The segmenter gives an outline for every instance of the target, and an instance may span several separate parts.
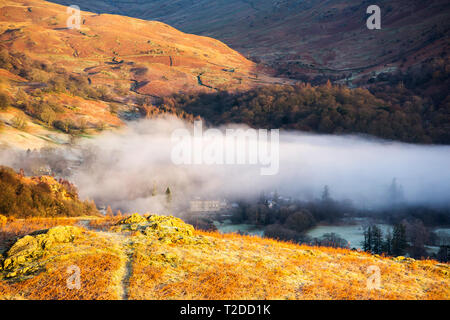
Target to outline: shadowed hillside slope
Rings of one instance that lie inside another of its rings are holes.
[[[309,0],[304,1],[288,0],[264,0],[198,1],[182,0],[167,2],[162,0],[140,1],[93,1],[75,0],[81,7],[100,12],[113,12],[145,19],[156,19],[172,25],[184,31],[213,37],[223,41],[242,53],[267,62],[285,74],[296,77],[306,74],[314,75],[323,74],[340,77],[378,70],[391,70],[399,67],[403,69],[434,56],[442,54],[447,55],[449,50],[450,8],[448,1],[442,0],[423,1],[417,0],[381,1],[329,0],[325,1]],[[374,3],[381,8],[381,30],[368,30],[366,26],[367,8]],[[54,2],[71,4],[75,1],[55,0]]]

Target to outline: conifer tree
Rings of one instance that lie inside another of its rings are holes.
[[[392,255],[392,232],[390,231],[388,231],[386,235],[385,240],[383,243],[383,252],[387,255]]]
[[[406,252],[407,247],[406,234],[406,229],[404,225],[400,223],[394,226],[392,244],[392,254],[396,256],[400,256],[405,254]]]
[[[171,191],[169,187],[168,186],[165,192],[167,204],[171,204],[172,200],[172,195]]]
[[[372,248],[372,235],[371,228],[369,225],[364,231],[364,237],[363,246],[363,250],[367,252],[371,252]]]
[[[382,236],[382,232],[380,228],[376,225],[375,224],[372,228],[372,249],[371,251],[376,254],[381,254],[382,252],[383,241]]]

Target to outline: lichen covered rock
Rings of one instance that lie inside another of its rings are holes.
[[[72,242],[77,236],[81,235],[82,230],[76,227],[68,226],[58,226],[47,230],[36,232],[26,236],[16,241],[16,243],[7,251],[6,256],[2,262],[2,268],[6,273],[6,278],[8,278],[31,273],[38,271],[41,267],[37,262],[37,260],[58,244]]]
[[[186,223],[180,219],[172,216],[161,216],[153,215],[148,218],[148,224],[145,229],[144,234],[151,236],[153,235],[163,239],[168,237],[172,240],[177,237],[184,238],[188,238],[194,236],[194,230],[193,226]]]
[[[201,236],[195,236],[193,226],[186,223],[180,219],[172,216],[167,216],[151,215],[146,218],[138,214],[133,214],[132,216],[120,221],[115,229],[117,231],[133,231],[152,239],[155,239],[163,243],[190,243],[188,244],[203,242],[208,242]]]
[[[396,256],[398,257],[394,257],[393,260],[398,262],[405,263],[414,263],[416,260],[412,258],[401,256]]]
[[[130,216],[118,222],[118,224],[124,225],[127,224],[135,224],[146,223],[147,221],[147,219],[137,213],[135,213]]]

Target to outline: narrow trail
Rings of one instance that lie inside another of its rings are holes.
[[[121,289],[120,296],[122,300],[128,300],[129,298],[130,279],[132,275],[132,267],[134,251],[132,247],[132,243],[131,239],[128,239],[123,245],[123,251],[126,256],[126,260],[124,264],[123,269],[121,281]]]
[[[110,240],[114,243],[118,244],[121,250],[121,256],[122,266],[118,270],[117,276],[120,280],[118,281],[117,286],[118,296],[120,300],[129,300],[129,295],[130,279],[132,275],[132,268],[134,251],[132,239],[123,234],[95,229],[90,226],[90,220],[80,220],[78,224],[81,227],[104,236]]]

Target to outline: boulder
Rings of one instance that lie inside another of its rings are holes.
[[[58,226],[50,229],[36,232],[19,239],[15,243],[6,254],[6,256],[2,263],[2,268],[9,273],[7,273],[6,277],[14,277],[18,275],[31,273],[36,271],[40,268],[35,262],[49,250],[57,244],[71,242],[82,233],[82,230],[76,227],[68,226]]]

